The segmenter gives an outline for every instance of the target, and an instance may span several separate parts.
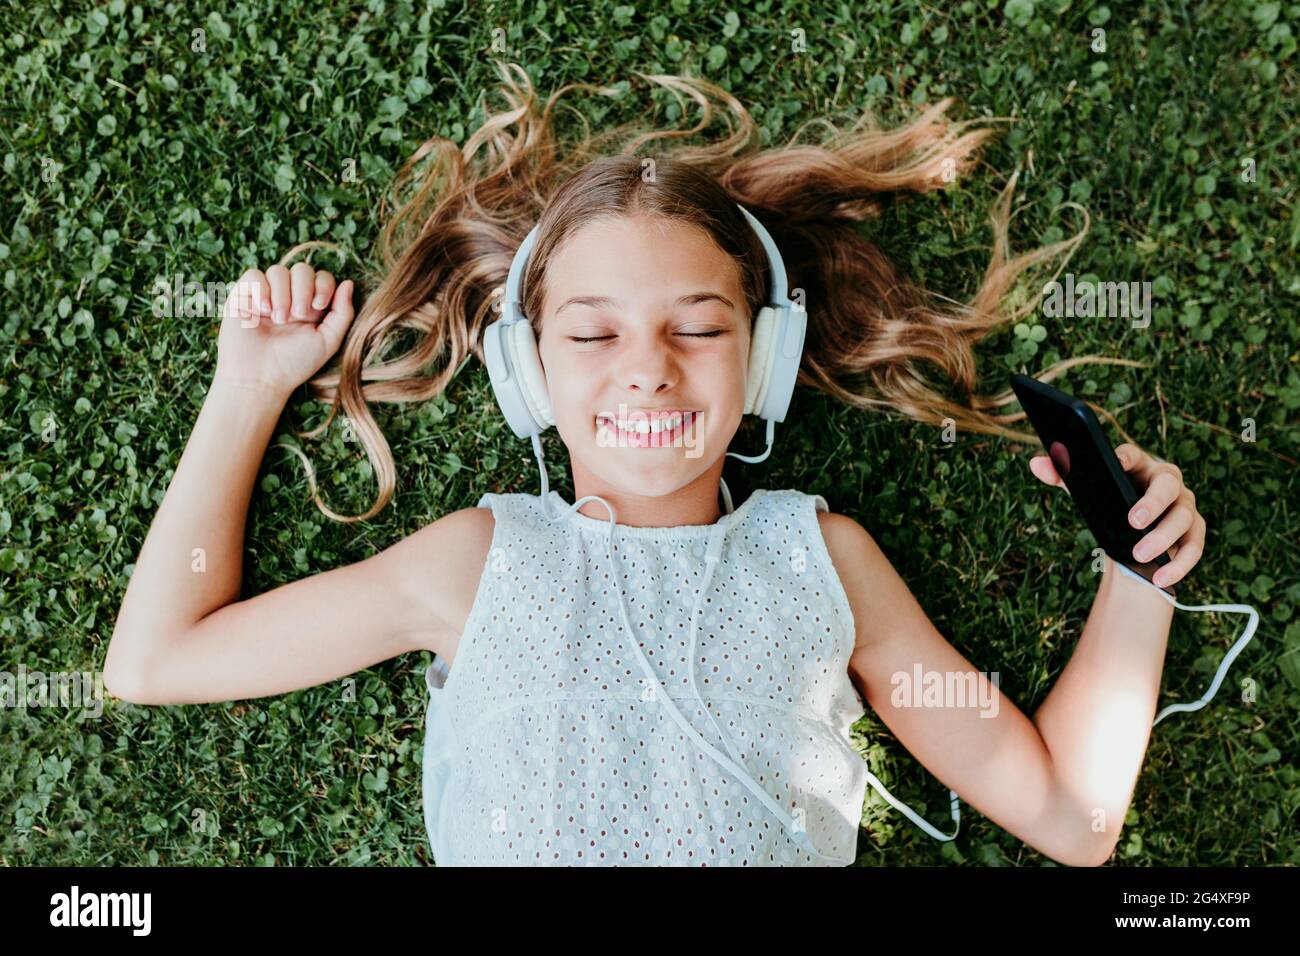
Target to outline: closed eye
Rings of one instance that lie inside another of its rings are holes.
[[[569,336],[569,339],[574,342],[585,343],[613,338],[615,336],[587,337],[579,337]],[[702,333],[677,333],[688,337],[715,337],[723,333],[726,330],[713,330],[713,331]]]

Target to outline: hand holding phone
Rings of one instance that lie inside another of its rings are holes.
[[[1172,584],[1181,579],[1200,558],[1205,540],[1205,521],[1196,510],[1194,494],[1183,486],[1179,469],[1170,463],[1157,460],[1135,445],[1125,443],[1112,451],[1092,410],[1084,402],[1025,376],[1013,376],[1011,384],[1048,454],[1031,460],[1031,471],[1044,482],[1065,487],[1103,550],[1112,558],[1173,595]],[[1135,489],[1130,477],[1139,482],[1142,493]]]

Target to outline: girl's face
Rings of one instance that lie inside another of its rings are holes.
[[[558,430],[570,453],[578,496],[609,491],[653,498],[672,494],[698,480],[712,488],[704,499],[716,498],[717,481],[724,454],[742,418],[750,340],[750,314],[742,293],[740,268],[700,227],[640,215],[592,222],[571,235],[553,256],[546,272],[539,349]],[[639,433],[642,420],[658,429],[661,423],[641,414],[652,411],[683,414],[668,418],[661,432]]]

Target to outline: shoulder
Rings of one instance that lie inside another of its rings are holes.
[[[421,549],[431,557],[438,555],[463,555],[464,551],[482,543],[485,549],[491,540],[495,524],[494,514],[490,507],[467,507],[445,514],[413,533],[412,538],[420,541]]]
[[[838,567],[844,562],[856,559],[860,560],[864,549],[875,548],[875,543],[868,531],[857,521],[846,515],[826,510],[816,510],[816,516],[828,551]]]
[[[439,625],[429,649],[444,654],[455,647],[473,604],[494,537],[495,519],[490,507],[468,507],[445,514],[409,536],[405,542],[409,559],[398,564],[406,588],[424,605],[430,619]]]
[[[471,543],[481,542],[485,545],[490,543],[495,524],[495,517],[492,508],[479,506],[463,508],[449,513],[438,519],[429,526],[440,525],[444,536],[456,538],[463,535]]]
[[[855,619],[859,647],[873,640],[881,623],[897,610],[911,604],[910,592],[870,533],[858,522],[849,516],[827,511],[818,511],[817,516],[828,554],[839,577]]]
[[[837,567],[844,566],[853,569],[865,569],[873,573],[888,572],[891,578],[898,578],[892,565],[870,532],[856,520],[846,515],[828,511],[817,511],[817,518],[828,550]]]

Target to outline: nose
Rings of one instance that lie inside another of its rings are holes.
[[[635,337],[623,351],[618,372],[619,379],[627,390],[646,396],[656,395],[674,388],[679,378],[679,371],[670,347],[659,339],[657,335],[649,333]]]

